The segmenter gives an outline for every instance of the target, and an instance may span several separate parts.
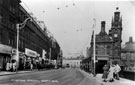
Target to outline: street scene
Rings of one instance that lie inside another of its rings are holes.
[[[122,1],[116,0],[118,1],[82,0],[0,0],[0,85],[135,85],[135,23],[135,1],[131,0]]]

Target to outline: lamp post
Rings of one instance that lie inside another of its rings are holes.
[[[49,63],[51,63],[51,46],[50,49],[50,54]]]
[[[51,35],[50,39],[51,43],[50,48],[50,54],[49,61],[50,59],[49,63],[51,63],[51,59],[52,55],[51,53],[52,53],[53,41],[53,35]]]
[[[17,62],[16,73],[18,71],[19,61],[19,29],[23,29],[21,28],[25,27],[26,23],[28,20],[32,20],[32,18],[30,17],[28,18],[26,18],[23,23],[20,23],[16,24],[17,34],[17,46],[16,51],[17,49],[16,54],[16,64]]]
[[[93,22],[94,20],[93,29],[93,55],[94,67],[94,78],[96,75],[96,66],[95,63],[96,65],[96,61],[95,58],[96,60],[95,47],[95,37],[96,39],[95,34],[96,23],[96,19],[94,17]]]

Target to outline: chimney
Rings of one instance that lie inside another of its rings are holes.
[[[101,21],[101,32],[104,33],[105,31],[105,21]]]
[[[129,37],[129,43],[132,43],[133,41],[132,37]]]

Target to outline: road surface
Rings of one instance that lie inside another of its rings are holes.
[[[19,74],[10,75],[0,76],[0,85],[102,85],[100,84],[95,82],[95,81],[91,76],[91,78],[89,77],[84,73],[80,70],[78,69],[73,69],[68,68],[64,69],[51,70],[45,71],[38,71],[25,73]]]

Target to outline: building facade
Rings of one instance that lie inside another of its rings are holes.
[[[76,68],[80,68],[80,64],[81,60],[79,59],[63,59],[63,63],[62,63],[64,67]]]
[[[16,60],[16,56],[17,38],[17,33],[16,24],[24,22],[24,20],[32,16],[20,5],[21,1],[19,0],[0,0],[0,68],[1,70],[5,70],[6,63],[11,60]],[[26,25],[21,29],[19,31],[19,65],[25,66],[23,65],[26,64],[27,61],[33,61],[33,62],[37,60],[40,61],[43,59],[49,59],[49,53],[50,53],[52,54],[51,59],[57,59],[57,57],[60,52],[60,47],[57,41],[53,42],[50,36],[49,37],[46,31],[41,29],[41,28],[37,22],[33,19],[33,21],[27,21]],[[50,52],[50,47],[53,50]],[[45,27],[44,29],[46,29]],[[55,47],[54,45],[55,43]]]
[[[123,70],[127,71],[130,71],[135,72],[135,43],[132,39],[132,37],[130,37],[128,42],[125,43],[125,47],[123,49],[122,47],[121,59],[123,63],[123,66],[126,68]]]
[[[16,46],[16,42],[15,37],[16,39],[16,34],[15,23],[19,22],[17,21],[19,20],[15,17],[18,17],[19,13],[19,6],[20,0],[12,0],[14,1],[8,0],[0,0],[0,48],[1,46],[0,51],[1,49],[0,54],[0,68],[1,70],[5,70],[6,62],[11,59],[12,49],[13,48],[17,47]]]
[[[102,67],[106,64],[107,64],[108,60],[109,62],[110,60],[113,56],[112,55],[113,49],[112,51],[113,45],[113,41],[110,37],[105,31],[105,21],[102,21],[101,24],[101,31],[94,37],[96,37],[95,40],[95,48],[96,62],[97,62],[96,65],[96,72],[101,71]],[[92,36],[91,45],[91,50],[92,50],[90,58],[91,56],[92,59],[90,60],[93,60],[93,42],[93,38]],[[91,63],[93,63],[92,61]]]
[[[102,21],[101,24],[101,30],[98,35],[97,33],[95,36],[95,47],[96,63],[96,71],[97,73],[101,73],[103,71],[101,70],[105,64],[110,63],[116,62],[120,64],[121,64],[121,45],[122,39],[121,41],[122,31],[122,16],[121,18],[120,13],[117,7],[116,10],[114,13],[114,17],[112,19],[111,29],[110,29],[108,34],[105,30],[105,21]],[[88,68],[89,67],[89,69],[87,69],[92,71],[94,69],[93,66],[94,66],[93,63],[93,34],[91,40],[90,46],[91,44],[90,50],[90,58],[88,57],[87,59],[90,60],[90,61],[86,61],[87,60],[85,59],[86,62],[81,61],[84,63],[85,64],[90,66],[86,66]]]

